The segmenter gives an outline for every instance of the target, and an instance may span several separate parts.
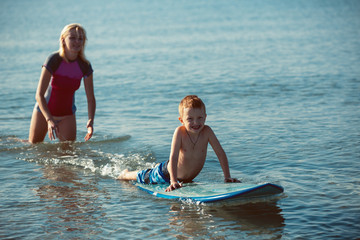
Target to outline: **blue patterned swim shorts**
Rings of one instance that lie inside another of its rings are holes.
[[[144,184],[155,184],[166,183],[170,183],[170,176],[167,169],[168,161],[169,160],[167,160],[154,167],[153,169],[147,169],[139,171],[137,175],[137,182]]]

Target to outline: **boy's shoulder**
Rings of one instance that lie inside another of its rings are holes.
[[[214,134],[214,133],[210,126],[206,125],[205,125],[203,130],[202,130],[205,137],[209,138],[210,136]]]
[[[184,126],[178,126],[175,130],[174,132],[180,134],[186,134],[186,130]]]

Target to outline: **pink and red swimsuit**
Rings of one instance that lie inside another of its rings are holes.
[[[45,98],[50,112],[53,116],[62,116],[71,115],[76,112],[75,99],[75,91],[79,89],[81,82],[81,78],[90,76],[93,72],[93,70],[90,63],[85,62],[79,58],[72,62],[67,62],[56,52],[49,56],[43,65],[52,75],[50,83],[48,88],[45,94]],[[35,107],[40,111],[37,102]]]

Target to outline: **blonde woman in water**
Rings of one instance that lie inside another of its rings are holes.
[[[33,111],[30,127],[29,136],[29,142],[34,143],[43,142],[47,132],[51,141],[57,138],[61,141],[72,141],[76,140],[76,119],[75,114],[76,110],[74,93],[80,86],[82,78],[84,83],[88,106],[88,120],[86,125],[88,132],[84,139],[87,141],[92,137],[96,105],[93,83],[93,70],[90,63],[85,57],[84,51],[86,40],[86,33],[83,27],[79,24],[68,24],[62,31],[60,37],[60,49],[48,57],[43,65],[36,93],[36,104]]]

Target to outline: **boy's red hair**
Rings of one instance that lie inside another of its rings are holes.
[[[201,109],[203,108],[206,114],[206,110],[205,105],[201,99],[198,96],[194,95],[189,95],[185,97],[181,100],[181,101],[179,105],[179,113],[181,117],[183,113],[183,110],[186,108],[196,108]]]

